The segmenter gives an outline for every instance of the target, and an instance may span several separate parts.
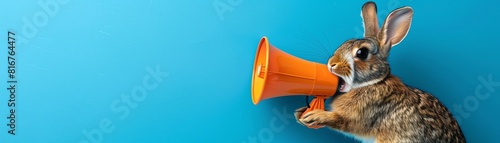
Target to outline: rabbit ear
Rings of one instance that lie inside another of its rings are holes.
[[[378,33],[379,29],[378,23],[377,12],[377,8],[375,3],[371,1],[368,2],[367,2],[362,6],[362,10],[361,15],[363,20],[364,32],[364,37],[376,37]]]
[[[410,7],[406,6],[397,9],[390,13],[387,17],[378,36],[381,47],[387,47],[389,48],[394,46],[398,44],[404,39],[408,32],[410,28],[411,23],[413,14],[413,9]]]

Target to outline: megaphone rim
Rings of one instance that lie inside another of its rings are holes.
[[[255,83],[257,79],[255,78],[257,78],[259,73],[255,73],[258,72],[255,70],[259,63],[258,62],[261,52],[261,50],[265,50],[265,64],[267,67],[269,60],[269,45],[268,38],[265,36],[263,36],[260,41],[258,46],[256,54],[254,60],[252,78],[252,87],[251,91],[252,95],[252,102],[256,105],[259,103],[262,97],[262,94],[264,90],[258,91],[260,93],[255,93],[257,92],[255,88],[257,88],[254,86],[260,86],[263,88],[265,87],[265,83],[267,82],[264,82],[260,85],[256,85]],[[264,72],[262,79],[264,81],[266,80],[267,76],[268,68],[265,68],[263,72]]]

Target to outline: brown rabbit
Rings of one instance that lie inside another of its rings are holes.
[[[456,120],[445,106],[436,98],[429,94],[418,89],[406,86],[399,78],[391,74],[387,58],[391,48],[401,42],[408,33],[413,15],[413,9],[407,6],[396,9],[388,15],[381,29],[379,31],[375,2],[367,2],[362,7],[362,16],[364,24],[364,38],[348,40],[339,47],[328,62],[328,69],[341,79],[339,90],[344,93],[335,97],[331,104],[331,111],[316,110],[306,113],[301,119],[300,117],[306,108],[304,107],[296,110],[295,115],[299,123],[310,126],[314,125],[327,126],[335,130],[353,135],[363,141],[374,141],[378,143],[444,143],[467,142]]]

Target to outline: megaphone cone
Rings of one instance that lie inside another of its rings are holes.
[[[338,77],[329,72],[326,65],[308,61],[295,57],[271,45],[266,37],[263,37],[259,43],[254,63],[252,81],[252,102],[256,105],[262,100],[281,96],[302,95],[312,95],[318,97],[311,102],[310,107],[306,112],[316,109],[320,109],[324,110],[324,99],[335,94],[338,83]]]

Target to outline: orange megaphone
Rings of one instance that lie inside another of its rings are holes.
[[[252,102],[256,105],[262,100],[275,97],[295,95],[312,95],[316,97],[312,100],[308,109],[303,114],[316,109],[325,110],[324,103],[325,99],[336,94],[338,83],[338,77],[328,71],[327,66],[323,64],[307,61],[291,55],[269,44],[267,37],[263,37],[260,41],[257,51],[254,63],[252,79]],[[309,127],[312,128],[319,128],[319,126]]]

